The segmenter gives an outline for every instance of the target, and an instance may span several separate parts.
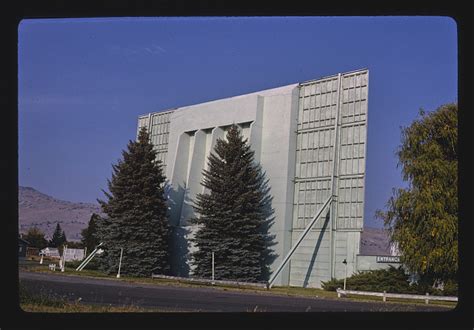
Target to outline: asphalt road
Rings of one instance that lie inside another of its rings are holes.
[[[437,306],[385,303],[359,302],[341,299],[294,297],[264,293],[245,293],[212,288],[193,288],[131,283],[120,281],[54,274],[27,272],[20,272],[20,280],[28,289],[37,292],[42,291],[65,297],[69,300],[76,300],[80,298],[83,303],[114,305],[134,305],[146,308],[149,307],[158,308],[162,310],[196,312],[244,312],[248,311],[289,312],[352,311],[446,311],[450,309]]]

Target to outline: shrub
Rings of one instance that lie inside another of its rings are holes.
[[[409,281],[409,277],[401,266],[397,268],[391,266],[387,269],[384,269],[359,272],[346,279],[346,288],[351,290],[362,291],[381,292],[385,291],[389,293],[414,294],[424,294],[428,293],[431,295],[457,295],[457,282],[451,281],[447,281],[444,286],[444,290],[437,289],[432,286],[432,281],[424,279],[419,280],[418,283],[410,285]],[[330,291],[335,291],[339,288],[343,288],[344,279],[331,279],[330,281],[322,282],[322,289]]]
[[[84,267],[84,269],[91,270],[98,270],[99,266],[99,262],[98,260],[94,258]],[[66,263],[66,267],[71,268],[76,268],[84,261],[82,260],[76,260],[72,261],[67,261]]]
[[[322,286],[323,289],[327,291],[336,291],[338,287],[339,288],[343,288],[343,280],[338,280],[333,278],[333,279],[330,280],[325,282],[321,282]]]
[[[408,276],[401,267],[397,268],[390,266],[389,269],[374,270],[363,272],[359,272],[350,277],[347,278],[346,283],[346,288],[352,290],[365,291],[382,292],[384,291],[394,293],[416,293],[416,287],[410,286]],[[343,280],[332,279],[332,280],[326,282],[322,282],[322,287],[326,290],[334,291],[338,288],[343,288]]]
[[[447,296],[457,296],[458,294],[458,283],[455,281],[453,280],[449,280],[445,283],[443,293]]]

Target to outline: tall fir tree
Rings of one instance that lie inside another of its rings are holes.
[[[81,241],[82,245],[86,248],[89,253],[93,251],[98,244],[100,243],[97,231],[97,222],[100,221],[100,217],[97,213],[93,213],[89,221],[88,226],[81,231],[81,237],[82,235]]]
[[[64,238],[65,240],[65,235],[63,238],[63,231],[59,223],[57,223],[51,239],[49,242],[49,246],[52,247],[58,248],[63,244],[65,243]]]
[[[67,244],[67,239],[66,234],[64,230],[62,230],[61,236],[60,240],[62,245]]]
[[[149,276],[153,273],[162,274],[169,272],[169,242],[170,228],[167,217],[167,206],[164,191],[165,178],[162,167],[161,161],[156,159],[156,152],[149,140],[149,135],[144,127],[139,132],[137,141],[129,141],[127,149],[122,152],[122,158],[113,168],[112,178],[108,182],[109,192],[103,191],[108,201],[98,200],[106,217],[97,222],[100,241],[104,243],[104,253],[99,257],[101,269],[109,273],[117,272],[120,255],[120,249],[123,248],[123,255],[121,269],[121,273],[132,276]]]
[[[269,275],[269,264],[275,256],[269,247],[273,244],[273,236],[267,233],[273,220],[268,182],[260,165],[255,162],[253,152],[236,125],[232,125],[226,136],[226,140],[218,138],[214,151],[208,158],[208,169],[203,171],[203,179],[202,184],[208,191],[196,196],[195,209],[199,216],[191,221],[199,226],[193,241],[197,249],[192,255],[194,267],[193,274],[200,277],[211,277],[211,253],[215,251],[215,278],[253,282],[266,280]]]

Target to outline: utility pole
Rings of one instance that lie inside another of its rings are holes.
[[[121,248],[120,258],[119,261],[119,265],[118,272],[116,277],[119,278],[120,278],[121,262],[122,262],[123,248]]]
[[[347,261],[345,258],[342,263],[345,265],[345,273],[344,282],[344,286],[343,290],[345,291],[346,290],[346,286],[347,272]]]
[[[215,270],[214,265],[214,252],[212,252],[212,282],[213,286],[215,283],[214,281],[215,275],[214,268]]]
[[[64,245],[63,249],[62,264],[61,266],[60,264],[61,268],[61,272],[64,272],[65,268],[65,261],[66,263],[65,257],[67,249],[67,245]]]

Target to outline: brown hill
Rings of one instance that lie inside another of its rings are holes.
[[[80,233],[87,225],[92,213],[102,214],[99,205],[88,203],[77,203],[56,199],[38,191],[30,187],[19,187],[19,226],[20,232],[24,233],[30,228],[35,226],[42,230],[50,238],[58,222],[66,234],[68,240],[73,241],[81,240]],[[384,229],[365,227],[361,237],[361,248],[360,253],[364,255],[389,255],[389,238],[387,233]]]
[[[360,254],[365,255],[390,255],[389,240],[389,235],[387,231],[381,228],[377,228],[365,227],[361,235]]]
[[[41,230],[46,234],[47,238],[51,237],[56,226],[56,222],[60,224],[61,228],[65,231],[68,241],[77,241],[81,238],[80,233],[82,229],[86,228],[92,214],[93,213],[101,214],[100,205],[89,203],[76,203],[57,199],[42,193],[30,187],[23,187],[19,186],[19,229],[20,233],[26,233],[28,229],[35,226]]]

